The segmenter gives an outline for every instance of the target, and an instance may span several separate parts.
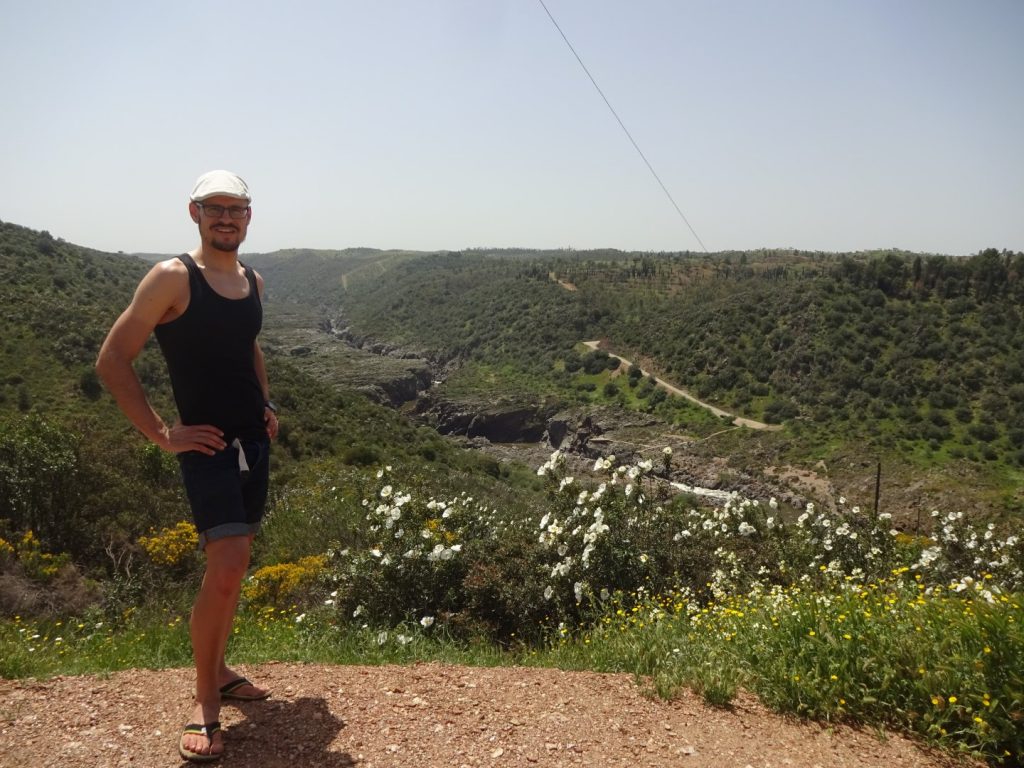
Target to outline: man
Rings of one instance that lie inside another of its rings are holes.
[[[114,323],[100,350],[96,371],[130,421],[153,443],[178,455],[185,487],[206,560],[205,574],[191,614],[190,631],[196,669],[196,694],[194,712],[179,739],[179,752],[186,759],[201,762],[217,760],[224,751],[218,716],[222,698],[257,700],[270,695],[227,667],[224,656],[254,535],[260,523],[266,499],[270,442],[278,433],[276,410],[270,400],[264,357],[256,338],[262,326],[263,278],[237,259],[251,219],[251,197],[245,181],[229,171],[215,170],[200,176],[190,197],[189,212],[199,231],[200,246],[191,252],[157,264],[141,281],[129,306]],[[132,365],[151,333],[155,334],[167,362],[179,419],[169,427],[150,405]]]

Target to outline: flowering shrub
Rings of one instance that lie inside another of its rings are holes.
[[[495,623],[482,617],[478,627],[467,607],[480,601],[474,598],[492,586],[483,563],[494,562],[493,553],[501,545],[517,538],[517,532],[526,530],[526,521],[510,519],[464,493],[451,498],[415,496],[410,492],[392,487],[388,467],[378,472],[379,485],[372,497],[365,499],[366,547],[329,550],[332,583],[338,588],[337,608],[355,620],[388,624],[430,616],[446,617],[449,625],[461,624],[468,630],[489,632]]]
[[[0,616],[7,614],[21,614],[43,615],[78,609],[95,599],[95,585],[83,578],[75,567],[68,553],[53,554],[42,551],[42,545],[33,530],[27,530],[15,543],[0,538],[0,601]]]
[[[939,524],[934,537],[911,547],[901,543],[888,514],[870,515],[840,498],[834,511],[820,511],[811,503],[794,521],[784,522],[774,498],[766,504],[732,495],[718,508],[680,512],[653,502],[652,461],[642,460],[631,466],[617,465],[613,456],[598,459],[592,470],[607,477],[594,488],[583,488],[574,478],[564,475],[564,458],[557,450],[537,472],[550,483],[552,505],[540,520],[538,542],[547,552],[548,577],[543,598],[559,605],[599,605],[617,592],[631,593],[643,587],[648,595],[683,588],[702,602],[780,585],[800,584],[821,586],[837,579],[858,583],[884,577],[900,566],[918,572],[927,585],[948,586],[957,591],[971,589],[990,602],[995,594],[1024,587],[1024,549],[1018,536],[999,539],[990,523],[979,533],[962,513],[933,514]]]
[[[670,546],[678,514],[652,502],[652,461],[641,461],[632,466],[616,466],[614,456],[598,459],[594,466],[595,473],[605,473],[608,478],[593,488],[583,488],[574,477],[564,475],[564,456],[557,450],[537,472],[549,482],[552,505],[539,521],[537,542],[544,550],[547,581],[542,597],[563,621],[578,622],[590,609],[607,601],[612,594],[640,589],[656,591],[669,588],[677,581],[691,579],[694,563],[699,557],[686,546]]]
[[[376,488],[363,501],[364,527],[348,546],[332,545],[327,553],[326,590],[343,620],[385,627],[433,615],[455,634],[483,634],[495,639],[537,639],[546,628],[587,626],[615,600],[679,592],[696,605],[781,586],[824,587],[837,581],[856,585],[884,577],[900,566],[921,575],[924,587],[939,586],[993,596],[1022,585],[1022,547],[1015,536],[1000,542],[990,530],[974,534],[961,516],[956,516],[956,531],[938,531],[935,539],[912,540],[895,535],[888,515],[870,515],[840,499],[833,510],[821,511],[812,504],[799,516],[786,519],[773,499],[765,503],[732,495],[714,509],[684,509],[677,500],[664,501],[664,482],[656,477],[651,459],[620,466],[612,455],[595,461],[592,480],[583,481],[566,475],[564,457],[557,450],[537,472],[549,486],[549,504],[529,515],[493,509],[464,493],[447,498],[394,486],[387,468],[378,472]],[[959,549],[973,553],[968,561]],[[953,539],[966,545],[952,548]]]
[[[198,535],[194,525],[186,521],[180,521],[175,526],[162,529],[150,537],[142,536],[138,541],[154,563],[165,566],[175,566],[180,564],[192,553],[196,551],[198,540]]]
[[[45,583],[51,582],[61,571],[66,566],[70,564],[70,557],[65,553],[59,554],[43,553],[40,542],[32,530],[27,530],[15,547],[0,538],[0,562],[5,559],[17,562],[25,575],[30,579]]]
[[[327,557],[323,555],[303,557],[296,562],[274,564],[257,569],[242,585],[242,596],[249,604],[282,607],[304,599],[310,587],[323,575]]]
[[[953,512],[942,515],[936,510],[930,514],[935,522],[934,538],[924,546],[918,559],[911,567],[916,570],[933,574],[932,581],[950,584],[957,591],[961,592],[969,588],[979,592],[988,602],[992,602],[991,590],[987,590],[982,583],[987,581],[1002,589],[1015,590],[1024,588],[1024,544],[1018,534],[1001,539],[996,536],[994,524],[988,523],[981,532],[960,512]]]

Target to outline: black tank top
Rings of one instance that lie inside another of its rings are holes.
[[[264,395],[255,369],[254,350],[256,338],[262,327],[262,308],[254,272],[249,266],[242,265],[249,285],[249,296],[237,300],[225,298],[213,290],[190,255],[184,254],[178,257],[188,269],[190,297],[186,311],[176,319],[156,326],[155,335],[166,360],[181,423],[187,425],[210,424],[222,429],[228,442],[235,438],[258,439],[266,435],[264,419]]]

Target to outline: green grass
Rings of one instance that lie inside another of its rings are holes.
[[[428,660],[477,666],[491,666],[518,658],[514,655],[491,644],[455,642],[440,627],[431,631],[412,624],[383,629],[338,622],[336,613],[325,610],[297,613],[293,610],[252,610],[239,612],[227,653],[233,663],[257,664],[270,661],[337,664],[400,664]],[[31,621],[18,617],[0,622],[0,678],[45,678],[57,675],[105,674],[124,669],[190,667],[192,659],[186,614],[150,613],[132,615],[116,625],[96,620]]]
[[[1020,765],[1024,754],[1024,595],[997,595],[990,604],[975,593],[966,597],[947,590],[928,590],[898,573],[890,583],[840,585],[830,591],[804,591],[797,588],[733,598],[703,607],[692,606],[685,596],[673,595],[612,605],[594,629],[575,635],[564,632],[544,661],[574,668],[617,669],[651,677],[654,690],[668,698],[683,687],[693,688],[714,704],[727,704],[741,687],[754,692],[772,709],[818,720],[860,723],[914,732],[946,748],[965,751],[1001,764]]]

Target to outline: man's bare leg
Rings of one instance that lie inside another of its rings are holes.
[[[205,548],[207,563],[203,581],[192,610],[190,629],[196,672],[196,701],[190,722],[204,724],[219,720],[221,700],[219,689],[227,637],[229,636],[238,601],[241,585],[249,563],[251,538],[246,536],[234,536],[208,542]],[[184,737],[183,745],[187,750],[201,754],[218,754],[223,751],[222,737],[219,732],[210,739],[200,734],[189,734]]]
[[[233,621],[225,626],[225,633],[221,640],[221,650],[220,665],[217,677],[219,689],[243,676],[229,668],[226,663],[226,649],[231,633]],[[244,685],[234,690],[235,695],[257,697],[267,694],[266,690],[253,685]],[[254,536],[250,535],[248,539],[251,552],[251,547]]]

